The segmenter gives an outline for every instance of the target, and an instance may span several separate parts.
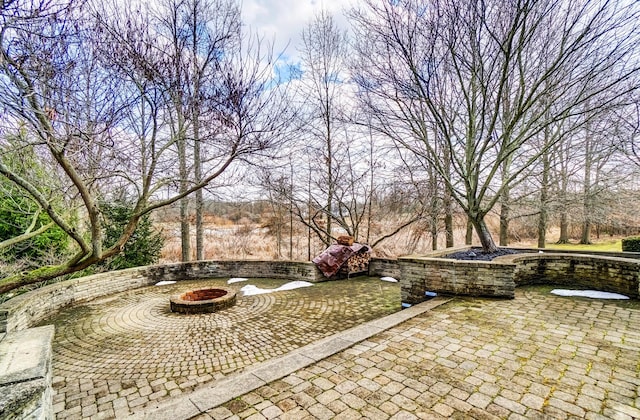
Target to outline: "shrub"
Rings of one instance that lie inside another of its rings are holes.
[[[109,259],[101,265],[107,270],[115,270],[154,264],[158,262],[164,241],[162,235],[153,226],[149,215],[145,215],[140,220],[136,229],[126,243],[123,250],[117,255]],[[115,202],[101,205],[105,221],[105,225],[103,245],[106,249],[113,245],[121,235],[132,213],[132,208],[126,203],[122,201]]]
[[[32,200],[20,194],[17,189],[3,189],[3,192],[10,191],[10,193],[2,194],[0,200],[0,242],[19,236],[27,231],[28,227],[33,223],[32,231],[48,224],[52,221],[47,214],[39,210],[37,204]],[[64,231],[57,226],[53,226],[39,235],[2,250],[1,254],[5,262],[12,263],[20,262],[25,263],[30,267],[51,263],[50,255],[64,255],[68,248],[68,238]]]
[[[622,251],[625,252],[640,252],[640,236],[635,236],[633,237],[623,238],[622,241]]]

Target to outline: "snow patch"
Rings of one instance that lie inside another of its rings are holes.
[[[230,278],[227,282],[227,284],[230,284],[239,282],[243,282],[248,280],[248,278]]]
[[[560,296],[573,296],[593,298],[606,299],[629,299],[629,297],[621,294],[591,290],[579,290],[557,289],[553,289],[550,293]]]
[[[255,295],[264,294],[281,291],[297,289],[298,288],[313,286],[313,284],[309,282],[303,281],[294,281],[285,284],[275,289],[262,289],[254,285],[248,285],[244,286],[239,290],[243,292],[243,296],[248,296]]]
[[[161,281],[157,283],[156,282],[155,286],[159,286],[168,285],[176,283],[176,281]]]
[[[392,277],[381,277],[380,280],[390,282],[398,282],[398,280]]]

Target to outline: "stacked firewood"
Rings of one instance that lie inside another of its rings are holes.
[[[349,274],[363,272],[368,271],[370,256],[370,252],[362,251],[364,252],[359,252],[351,256],[343,267],[347,270]]]

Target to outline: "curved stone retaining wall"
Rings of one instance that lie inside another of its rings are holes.
[[[142,267],[84,277],[50,285],[11,299],[0,306],[0,359],[4,361],[0,366],[0,416],[40,418],[49,418],[51,411],[51,341],[54,329],[50,326],[27,330],[52,316],[60,309],[71,304],[88,301],[98,297],[154,284],[163,280],[188,280],[218,277],[262,277],[303,280],[314,282],[326,280],[312,262],[270,261],[202,261],[189,263]],[[397,260],[385,259],[371,259],[369,275],[384,275],[400,278],[402,302],[415,303],[425,300],[425,292],[478,296],[492,296],[513,298],[516,285],[548,283],[622,293],[636,299],[640,297],[640,261],[628,258],[560,253],[537,253],[509,255],[490,262],[460,261],[440,258],[443,254],[455,251],[450,249],[424,256],[403,257]],[[33,361],[39,369],[26,364],[23,369],[17,369],[15,363],[5,362],[24,349],[29,344],[41,350]],[[640,254],[627,254],[632,258],[639,258]]]
[[[639,299],[640,261],[624,258],[570,254],[545,253],[543,254],[527,254],[498,257],[497,261],[511,262],[516,265],[514,276],[516,286],[536,284],[549,284],[560,285],[572,288],[592,289],[623,294],[635,299]]]
[[[199,261],[195,262],[142,267],[97,274],[57,283],[20,295],[0,305],[0,332],[12,332],[32,327],[53,316],[57,311],[66,306],[91,300],[99,297],[154,284],[163,280],[189,280],[219,277],[258,277],[299,280],[317,282],[326,280],[312,262],[278,261]]]
[[[316,282],[326,280],[312,262],[274,261],[201,261],[195,262],[143,267],[98,274],[57,283],[20,295],[0,305],[0,418],[52,419],[51,382],[51,343],[54,333],[53,326],[30,328],[49,318],[62,308],[77,303],[85,302],[103,296],[151,285],[163,280],[179,281],[220,277],[263,277]],[[32,348],[31,358],[24,358],[24,352]]]

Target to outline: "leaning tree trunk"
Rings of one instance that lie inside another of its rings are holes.
[[[495,243],[489,230],[484,219],[484,215],[471,215],[469,218],[477,234],[483,248],[483,252],[487,253],[491,253],[496,252],[498,248]]]

